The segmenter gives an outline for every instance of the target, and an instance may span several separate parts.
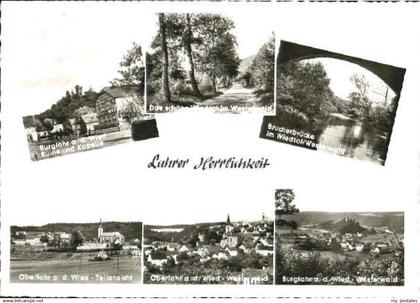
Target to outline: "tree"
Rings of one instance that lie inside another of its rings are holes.
[[[275,206],[276,224],[276,228],[287,226],[293,229],[297,229],[298,225],[295,220],[290,222],[283,216],[291,215],[299,213],[299,209],[294,205],[295,194],[292,189],[277,189],[275,192]],[[288,275],[290,263],[288,258],[290,252],[283,251],[282,245],[281,244],[282,240],[276,231],[276,273],[275,277],[276,283],[280,283],[282,275]]]
[[[206,238],[207,238],[209,242],[213,243],[217,243],[221,241],[222,237],[222,234],[220,234],[213,230],[212,230],[207,233]]]
[[[194,30],[191,23],[191,18],[192,14],[186,14],[170,14],[166,16],[166,38],[171,42],[170,53],[170,63],[171,75],[175,76],[174,79],[178,79],[182,78],[182,69],[180,66],[178,61],[179,53],[183,50],[187,56],[189,67],[189,78],[193,94],[201,98],[202,95],[198,86],[195,74],[195,58],[193,48],[193,44],[195,44],[201,39],[194,37]]]
[[[286,63],[281,64],[278,69],[277,93],[278,99],[278,104],[282,106],[288,106],[292,108],[300,114],[305,116],[310,121],[323,121],[331,112],[336,111],[334,104],[336,98],[329,86],[330,80],[322,63],[302,62],[291,61]]]
[[[165,16],[163,13],[159,13],[159,30],[161,42],[161,47],[164,61],[163,65],[162,78],[162,85],[164,101],[167,102],[171,102],[171,98],[169,84],[169,66],[168,51],[166,37],[166,29]]]
[[[42,122],[43,126],[49,131],[50,131],[54,128],[53,124],[53,120],[49,118],[45,118]]]
[[[357,91],[350,93],[349,98],[352,103],[353,107],[362,109],[362,119],[366,121],[370,119],[371,102],[368,96],[370,85],[369,81],[366,79],[365,75],[360,75],[356,73],[351,76],[350,80],[354,85]]]
[[[222,82],[224,86],[230,85],[233,78],[237,76],[240,61],[236,53],[236,38],[229,32],[234,26],[233,21],[220,15],[206,14],[159,14],[159,31],[152,43],[152,47],[155,51],[151,55],[146,55],[148,90],[151,94],[161,91],[166,101],[170,102],[171,93],[190,94],[202,99],[203,90],[207,89],[216,91],[218,83]],[[188,75],[191,92],[186,92],[184,82],[185,78],[183,66],[188,63]],[[203,84],[208,77],[208,85]],[[199,78],[196,77],[199,71]]]
[[[34,116],[24,116],[23,119],[24,127],[27,128],[31,127],[35,127],[36,131],[41,131],[43,127],[43,126],[40,120]]]
[[[199,242],[198,233],[197,235],[196,233],[192,235],[188,241],[189,245],[194,248],[196,247],[196,244],[198,240]]]
[[[289,222],[289,226],[294,230],[296,230],[298,226],[297,222],[293,220]]]
[[[254,247],[255,243],[254,238],[250,235],[242,235],[240,238],[240,245],[244,245],[245,247],[249,249]]]
[[[120,69],[118,70],[119,76],[110,82],[112,85],[119,86],[134,85],[138,88],[137,91],[139,95],[143,95],[144,91],[144,66],[143,55],[141,46],[133,42],[131,47],[123,57],[120,63]]]
[[[92,113],[95,113],[95,109],[92,108],[87,106],[83,106],[75,110],[72,117],[79,118],[84,115]]]
[[[195,67],[193,58],[193,54],[191,44],[192,44],[193,38],[191,27],[191,19],[190,14],[186,13],[186,28],[185,33],[182,37],[184,46],[187,53],[188,58],[190,67],[190,72],[189,72],[191,84],[194,94],[201,97],[201,93],[198,87],[197,82],[195,78]]]
[[[273,34],[269,41],[264,44],[259,50],[257,54],[253,60],[251,64],[249,73],[252,78],[252,83],[265,91],[272,91],[274,88],[274,68],[275,46],[275,39]]]
[[[136,119],[137,118],[144,114],[143,107],[142,109],[142,104],[140,104],[138,99],[132,98],[134,99],[125,100],[128,101],[124,103],[121,108],[119,112],[119,115],[124,118],[129,122],[131,123],[135,121]]]
[[[47,243],[47,244],[49,243],[49,239],[47,235],[45,234],[43,234],[40,238],[40,242],[43,243]]]
[[[85,240],[84,236],[82,234],[79,230],[77,230],[72,233],[71,241],[71,245],[74,249],[83,244]]]
[[[299,209],[293,204],[295,198],[295,194],[293,190],[291,189],[277,189],[275,193],[275,202],[276,216],[287,215],[292,215],[298,213],[299,213]]]
[[[341,251],[341,247],[340,244],[334,236],[332,239],[331,237],[330,248],[331,250],[337,252]]]
[[[209,14],[196,14],[194,20],[194,28],[201,39],[199,47],[200,57],[199,55],[200,70],[208,74],[211,80],[213,92],[217,90],[217,78],[224,76],[233,77],[237,76],[240,61],[236,51],[237,42],[235,36],[230,32],[234,27],[234,22],[230,19],[219,15]]]

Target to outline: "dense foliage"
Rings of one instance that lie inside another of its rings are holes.
[[[361,285],[375,285],[375,283],[370,284],[361,280],[358,281],[356,277],[379,277],[384,278],[388,277],[393,278],[397,277],[398,279],[395,285],[404,285],[404,258],[403,247],[401,247],[401,254],[391,254],[381,257],[364,261],[348,256],[333,258],[323,258],[320,252],[308,252],[305,254],[278,246],[276,249],[276,274],[275,278],[276,284],[292,284],[284,281],[283,277],[315,277],[319,278],[319,284],[326,284],[331,285],[338,284]],[[349,282],[329,280],[333,277],[350,277]],[[380,282],[377,285],[390,285],[390,283]],[[329,279],[328,282],[320,280],[325,277]],[[315,284],[308,282],[302,282],[301,284]]]
[[[390,131],[393,121],[392,117],[395,110],[395,100],[389,104],[374,106],[372,101],[369,97],[369,92],[372,91],[371,85],[365,75],[353,74],[349,81],[353,86],[353,90],[346,99],[342,99],[334,94],[330,87],[330,80],[322,62],[313,62],[305,61],[290,61],[279,65],[277,77],[277,92],[278,112],[282,115],[281,119],[286,122],[288,126],[297,127],[307,130],[311,128],[316,131],[321,128],[331,113],[338,113],[343,115],[356,121],[362,122],[367,129],[381,133],[386,133]]]
[[[256,87],[261,90],[267,92],[273,93],[274,83],[274,68],[275,46],[275,39],[273,34],[271,38],[261,47],[242,77],[245,79],[247,86]]]
[[[142,49],[140,45],[133,43],[132,46],[123,57],[120,63],[120,68],[118,71],[119,76],[110,82],[114,86],[130,86],[135,85],[138,89],[137,91],[140,97],[142,97],[144,93],[145,78],[143,56]]]
[[[98,95],[98,93],[90,89],[84,93],[82,86],[76,85],[74,90],[70,91],[66,91],[65,95],[48,109],[40,114],[33,116],[27,116],[23,118],[25,128],[34,127],[39,131],[52,129],[52,118],[58,123],[68,123],[68,120],[75,117],[74,114],[79,108],[90,108],[94,109]]]
[[[261,90],[261,94],[269,92],[272,100],[274,83],[274,36],[270,41],[263,45],[245,73],[240,74],[240,69],[242,62],[237,53],[237,40],[233,32],[235,24],[231,19],[218,14],[159,14],[159,29],[152,43],[152,52],[146,56],[147,74],[147,88],[149,103],[157,103],[161,99],[165,102],[176,102],[181,105],[190,105],[195,102],[204,100],[220,94],[223,89],[231,87],[234,81],[244,80],[246,85]]]

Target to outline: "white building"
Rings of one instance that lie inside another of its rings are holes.
[[[147,261],[153,265],[160,267],[161,267],[168,262],[168,259],[167,258],[161,259],[153,259],[151,254],[149,254],[147,260]]]
[[[30,127],[25,129],[27,137],[27,140],[30,142],[37,142],[38,140],[38,132],[37,132],[35,127]]]
[[[86,130],[87,134],[94,134],[95,132],[95,126],[99,125],[97,113],[90,113],[88,114],[82,115],[81,118],[86,126]]]
[[[107,243],[88,242],[87,242],[80,245],[75,249],[78,251],[85,251],[98,250],[102,250],[107,248]]]
[[[122,244],[124,241],[124,237],[121,233],[116,231],[112,232],[104,232],[103,229],[101,221],[100,220],[100,224],[98,228],[98,241],[99,243],[103,243]]]
[[[64,132],[64,125],[62,124],[55,124],[54,126],[53,124],[53,129],[49,132],[53,133]]]

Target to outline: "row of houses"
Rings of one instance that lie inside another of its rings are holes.
[[[347,233],[343,234],[332,232],[328,232],[317,230],[313,230],[310,234],[297,232],[297,233],[282,234],[281,240],[283,244],[303,244],[308,240],[314,243],[315,246],[320,247],[329,247],[333,250],[339,249],[344,252],[349,252],[353,251],[361,253],[362,252],[369,252],[373,254],[383,254],[391,252],[396,244],[399,240],[390,241],[388,237],[388,243],[385,239],[381,241],[369,241],[364,238],[363,234],[358,232],[354,233]],[[379,228],[380,233],[395,234],[387,227]]]
[[[149,119],[151,116],[144,115],[143,102],[136,92],[137,87],[133,86],[125,86],[115,87],[104,87],[100,92],[97,99],[94,111],[89,113],[92,109],[88,109],[86,113],[76,117],[70,118],[67,124],[59,123],[52,118],[52,130],[38,130],[34,127],[26,127],[26,132],[27,138],[29,142],[37,142],[43,139],[47,139],[51,136],[57,134],[62,134],[67,130],[77,137],[85,134],[90,135],[95,134],[99,134],[129,129],[132,122],[136,119]]]
[[[37,232],[21,231],[17,231],[12,239],[12,244],[18,245],[23,246],[21,245],[38,246],[46,246],[50,243],[54,243],[57,246],[66,246],[70,245],[71,241],[71,234],[64,232]]]
[[[254,252],[261,257],[273,256],[273,239],[272,230],[269,229],[270,224],[264,221],[256,223],[248,223],[240,222],[232,223],[228,214],[223,233],[219,230],[223,227],[219,225],[207,226],[208,230],[213,230],[217,229],[221,239],[219,243],[210,243],[203,231],[198,234],[198,241],[196,241],[194,246],[184,243],[155,241],[145,246],[145,253],[146,261],[155,266],[160,267],[172,260],[175,264],[179,263],[179,256],[183,254],[191,258],[198,257],[202,264],[211,260],[227,260],[238,255],[241,252],[245,254],[249,254]],[[246,242],[240,243],[240,238],[247,238]]]

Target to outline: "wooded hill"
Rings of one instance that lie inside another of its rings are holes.
[[[144,230],[145,236],[145,240],[152,241],[177,242],[186,241],[196,238],[199,233],[208,231],[208,227],[216,225],[224,226],[226,224],[223,222],[214,222],[212,223],[184,224],[180,225],[172,225],[168,226],[164,225],[145,225]],[[152,231],[152,229],[167,229],[165,228],[184,229],[179,232],[160,232]]]
[[[48,224],[41,226],[11,226],[11,235],[14,235],[17,231],[36,232],[61,232],[72,233],[75,231],[80,231],[86,240],[96,239],[98,234],[97,230],[99,226],[99,222],[95,223],[54,223]],[[142,222],[102,222],[102,225],[104,232],[119,232],[124,236],[126,240],[135,239],[142,239]]]
[[[54,104],[47,110],[39,114],[31,116],[27,116],[23,118],[24,128],[32,127],[36,127],[42,129],[45,119],[54,119],[58,123],[63,123],[74,117],[74,113],[77,109],[85,107],[90,108],[94,110],[96,105],[96,101],[98,97],[98,93],[92,90],[84,92],[81,86],[77,85],[74,91],[67,91],[64,97],[63,97]]]
[[[345,225],[344,218],[350,218],[359,224],[364,227],[378,227],[387,226],[392,230],[401,234],[404,230],[404,214],[401,212],[311,212],[306,212],[304,211],[294,215],[283,216],[285,220],[295,221],[299,227],[306,225],[312,225],[319,228],[334,231],[340,231]]]

